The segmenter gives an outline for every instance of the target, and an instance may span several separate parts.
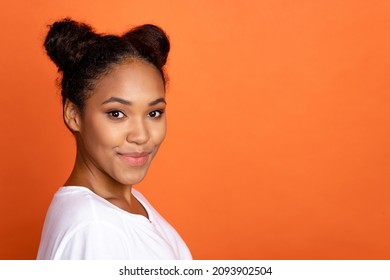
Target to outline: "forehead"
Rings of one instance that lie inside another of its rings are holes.
[[[163,80],[159,71],[153,66],[145,62],[137,60],[131,60],[114,67],[109,73],[105,75],[97,81],[89,99],[93,102],[94,101],[104,100],[111,97],[119,97],[134,102],[138,101],[142,102],[143,101],[148,102],[157,98],[162,98],[165,94],[165,88]]]

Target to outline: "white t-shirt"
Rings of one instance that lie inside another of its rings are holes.
[[[144,207],[148,214],[149,219],[141,215],[128,213],[86,188],[77,186],[67,186],[59,189],[55,194],[46,216],[40,243],[37,259],[134,259],[138,260],[153,259],[192,259],[191,254],[183,240],[171,225],[163,218],[159,214],[139,192],[133,189],[132,193]]]

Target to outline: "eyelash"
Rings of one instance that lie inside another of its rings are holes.
[[[107,114],[110,118],[115,119],[121,119],[126,117],[126,115],[122,112],[118,110],[112,110],[114,111],[107,112]],[[117,113],[118,113],[124,116],[121,117],[117,116],[115,116],[113,115]]]
[[[118,110],[115,110],[107,112],[107,115],[112,119],[118,120],[127,117],[124,113]],[[154,118],[157,119],[161,118],[164,113],[164,111],[162,110],[155,110],[148,113],[148,117]],[[151,116],[152,113],[156,113],[159,115],[157,116]],[[114,114],[116,114],[119,113],[119,115],[123,115],[121,117],[119,116],[114,116]]]
[[[164,111],[162,110],[155,110],[151,112],[148,114],[149,117],[157,119],[161,118],[164,113]],[[156,116],[151,116],[152,113],[157,113],[160,115]]]

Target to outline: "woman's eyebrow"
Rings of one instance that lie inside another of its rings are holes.
[[[159,103],[162,103],[167,104],[165,98],[159,98],[149,103],[149,106],[153,106]]]
[[[118,97],[110,97],[109,99],[105,100],[102,104],[102,105],[104,104],[117,102],[128,106],[132,105],[132,102],[129,101]],[[159,103],[162,103],[167,104],[165,98],[159,98],[153,101],[148,104],[149,106],[153,106]]]
[[[102,105],[104,104],[116,102],[126,105],[130,105],[133,104],[129,101],[125,100],[121,98],[115,97],[110,97],[109,99],[105,100],[102,104]]]

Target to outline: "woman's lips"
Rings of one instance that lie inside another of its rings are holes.
[[[145,152],[143,153],[119,153],[119,155],[125,162],[131,166],[138,167],[136,166],[141,166],[145,165],[149,158],[150,154]]]

